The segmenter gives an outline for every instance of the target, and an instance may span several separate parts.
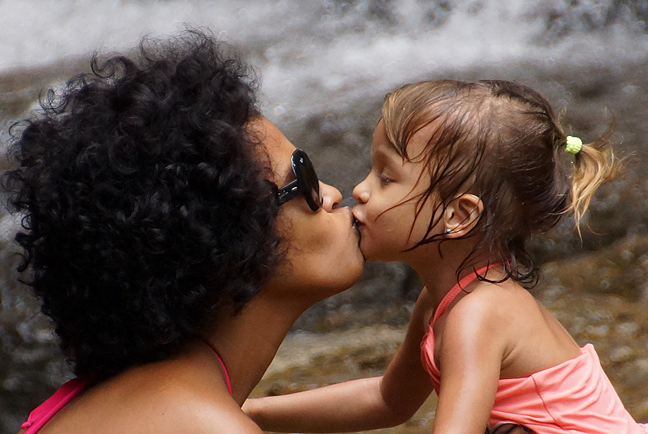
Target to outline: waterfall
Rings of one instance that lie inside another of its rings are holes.
[[[504,70],[521,62],[538,63],[560,68],[566,65],[586,66],[598,63],[635,63],[648,57],[648,37],[645,26],[648,10],[646,2],[607,0],[583,0],[576,3],[565,0],[530,2],[519,0],[397,0],[257,1],[224,0],[213,2],[199,0],[169,1],[132,0],[99,2],[91,0],[32,1],[4,0],[0,3],[0,46],[4,47],[0,61],[0,71],[38,67],[89,54],[96,50],[105,52],[125,50],[135,46],[143,35],[162,36],[179,31],[186,25],[210,28],[222,39],[244,48],[263,77],[263,100],[269,114],[278,122],[351,104],[384,93],[397,84],[433,74],[437,76],[468,68],[483,67]]]
[[[648,62],[648,0],[545,0],[534,2],[519,0],[273,0],[112,0],[0,0],[0,155],[8,139],[7,125],[26,113],[42,90],[57,85],[87,66],[91,53],[128,52],[143,36],[164,37],[189,27],[208,28],[223,40],[239,48],[262,78],[260,102],[264,115],[274,121],[297,146],[308,150],[323,179],[339,187],[345,195],[368,171],[370,134],[378,117],[383,95],[402,83],[431,78],[503,78],[523,81],[542,91],[558,109],[567,109],[567,124],[587,138],[595,138],[612,118],[607,109],[616,116],[620,148],[640,156],[645,152],[648,133],[648,80],[645,73]],[[26,413],[66,375],[59,358],[53,356],[56,346],[45,320],[33,317],[34,306],[14,292],[12,237],[19,223],[2,209],[0,216],[0,359],[5,360],[0,378],[0,434],[14,433]],[[575,246],[594,253],[624,237],[645,235],[648,224],[648,184],[636,163],[625,179],[611,186],[593,205],[591,221],[602,235],[583,238],[582,243],[564,228],[537,247],[542,259],[568,258]],[[363,302],[400,304],[404,293],[417,282],[405,268],[396,265],[379,269],[373,265],[357,289],[315,307],[297,326],[311,331],[328,309],[339,309],[341,319]],[[374,320],[370,315],[354,313],[353,317]],[[8,164],[2,155],[0,171]]]

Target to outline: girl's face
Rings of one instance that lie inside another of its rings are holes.
[[[317,211],[312,211],[303,195],[298,195],[279,207],[277,230],[287,246],[286,260],[282,262],[267,286],[272,288],[275,295],[284,294],[293,301],[308,301],[312,303],[349,288],[360,278],[364,267],[364,260],[358,246],[359,234],[353,223],[353,216],[349,208],[338,208],[342,198],[340,192],[330,185],[320,182],[320,188],[323,200],[322,205]],[[296,179],[290,163],[295,148],[279,129],[266,119],[259,119],[250,125],[265,145],[274,175],[273,181],[280,187]]]
[[[412,247],[424,237],[427,227],[433,216],[433,208],[430,197],[420,210],[417,204],[420,197],[427,189],[430,183],[428,172],[424,170],[425,162],[423,158],[417,158],[427,144],[427,136],[423,130],[415,134],[408,145],[408,151],[413,161],[404,160],[389,142],[385,132],[384,121],[381,119],[375,129],[372,144],[372,168],[368,176],[354,188],[353,196],[359,203],[352,209],[361,233],[361,250],[367,260],[386,261],[407,261],[419,253],[420,248],[407,252],[403,252]],[[434,227],[431,233],[438,233],[440,229]]]

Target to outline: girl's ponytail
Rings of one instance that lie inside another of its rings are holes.
[[[612,178],[618,169],[619,164],[615,156],[609,139],[613,131],[613,124],[600,138],[589,144],[584,144],[576,137],[568,136],[561,140],[559,145],[565,145],[564,151],[574,154],[574,169],[571,176],[571,201],[566,211],[573,213],[577,228],[583,216],[587,210],[593,195],[600,185]]]

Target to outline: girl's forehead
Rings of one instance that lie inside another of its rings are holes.
[[[435,137],[438,135],[439,131],[438,124],[433,122],[416,131],[409,139],[406,145],[406,156],[409,161],[418,161],[425,158],[429,155],[436,143]]]
[[[384,122],[381,119],[377,125],[374,131],[372,146],[372,153],[375,157],[396,158],[401,159],[402,157],[397,149],[390,140],[387,134]]]
[[[412,133],[409,137],[406,137],[407,131],[387,131],[385,121],[381,118],[374,131],[374,145],[377,145],[396,154],[400,157],[410,161],[419,159],[425,155],[429,154],[430,148],[435,142],[434,138],[442,132],[442,121],[438,119],[432,121],[425,124]],[[404,139],[408,142],[403,144]],[[406,128],[404,125],[399,128]],[[394,141],[399,141],[399,143],[394,143]]]
[[[410,159],[415,159],[425,153],[434,143],[433,137],[437,130],[437,126],[431,123],[414,133],[407,144],[407,152]]]

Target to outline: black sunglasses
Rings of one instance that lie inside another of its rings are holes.
[[[291,163],[296,179],[278,190],[277,195],[279,201],[279,205],[286,203],[301,193],[312,211],[317,211],[321,206],[323,202],[319,186],[319,180],[314,168],[309,158],[305,152],[296,148],[291,157]]]

